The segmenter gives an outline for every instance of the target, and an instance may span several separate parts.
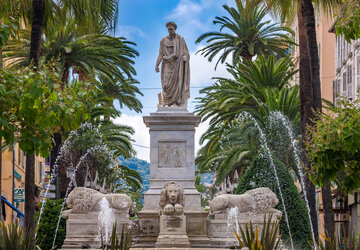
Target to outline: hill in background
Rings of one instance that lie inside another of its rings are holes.
[[[144,160],[139,159],[135,157],[134,157],[130,159],[125,159],[121,156],[122,157],[119,157],[120,164],[124,165],[132,169],[137,171],[141,176],[143,180],[142,194],[143,193],[145,193],[149,188],[150,167],[150,163]],[[213,183],[212,177],[213,179],[214,174],[212,173],[201,174],[201,183],[207,185],[209,185]]]

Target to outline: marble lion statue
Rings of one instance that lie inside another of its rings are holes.
[[[185,198],[184,191],[180,184],[174,181],[170,181],[165,183],[160,193],[160,200],[159,205],[163,214],[167,215],[178,214],[182,214],[183,212],[183,208],[185,204]]]
[[[230,194],[223,194],[216,197],[210,202],[210,206],[211,214],[223,213],[226,209],[236,207],[238,208],[239,213],[272,213],[277,217],[282,215],[282,212],[274,208],[278,203],[279,201],[275,194],[267,187],[262,187],[254,189],[248,191],[243,194],[236,195]]]
[[[67,218],[70,213],[86,213],[95,211],[99,211],[100,207],[99,202],[105,197],[108,201],[111,208],[115,209],[128,209],[130,217],[135,215],[135,211],[133,202],[130,197],[125,194],[103,194],[96,190],[84,187],[75,187],[70,193],[66,201],[66,204],[69,210],[64,211],[62,217]]]

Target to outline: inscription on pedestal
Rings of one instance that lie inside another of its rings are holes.
[[[178,230],[181,226],[181,222],[182,222],[181,218],[177,217],[170,217],[169,220],[165,221],[166,225],[165,226],[168,230],[169,231],[178,231]]]
[[[160,142],[159,140],[159,168],[182,168],[186,167],[186,142],[176,142],[164,141]]]

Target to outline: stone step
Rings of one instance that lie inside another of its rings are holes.
[[[221,250],[227,250],[229,249],[221,248],[130,248],[133,250],[164,250],[181,250],[188,249],[205,250],[212,250],[216,249]],[[66,248],[66,250],[78,250],[82,248],[80,248]],[[93,248],[89,248],[86,250],[98,250],[100,249]]]
[[[188,249],[205,250],[212,250],[216,249],[221,250],[227,250],[229,249],[221,248],[132,248],[130,249],[137,250],[151,250],[155,249],[156,250],[156,249],[161,250],[181,250]]]

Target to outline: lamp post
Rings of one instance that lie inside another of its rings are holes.
[[[75,176],[75,168],[73,167],[68,167],[66,170],[66,174],[69,179],[70,177],[70,182],[74,187],[78,186],[76,185]]]
[[[66,174],[68,178],[72,179],[74,176],[75,172],[75,168],[73,167],[68,167],[66,170]]]

